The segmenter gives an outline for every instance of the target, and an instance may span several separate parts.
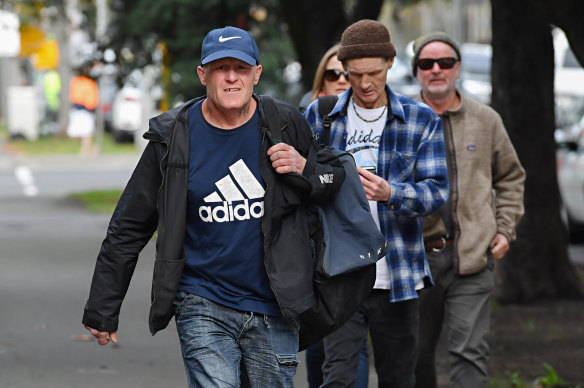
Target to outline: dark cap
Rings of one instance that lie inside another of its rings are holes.
[[[254,66],[259,64],[259,52],[255,41],[251,35],[246,31],[232,26],[228,26],[220,29],[214,29],[207,34],[202,44],[201,63],[203,65],[222,58],[234,58],[242,61],[250,65]]]
[[[413,75],[416,76],[417,72],[417,63],[419,56],[420,52],[424,46],[432,42],[439,41],[445,43],[449,45],[456,51],[457,58],[460,62],[461,56],[459,46],[454,39],[444,32],[438,31],[420,37],[415,40],[413,47],[414,55],[412,59],[412,67]]]
[[[371,57],[393,58],[396,54],[396,50],[390,40],[390,35],[388,30],[381,22],[365,19],[354,23],[345,29],[342,35],[340,48],[337,54],[339,61],[343,61],[356,58]]]

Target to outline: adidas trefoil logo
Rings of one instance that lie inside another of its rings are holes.
[[[243,161],[240,159],[229,167],[229,169],[235,181],[228,175],[222,178],[215,183],[219,192],[215,191],[204,198],[204,202],[216,205],[200,206],[198,213],[202,221],[207,222],[228,222],[248,220],[251,218],[261,218],[264,213],[264,204],[263,200],[250,203],[250,200],[259,199],[263,199],[265,191],[263,187]],[[233,202],[240,202],[244,201],[234,206]]]

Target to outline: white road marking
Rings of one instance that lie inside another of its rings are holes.
[[[34,181],[34,177],[30,168],[22,165],[15,168],[14,173],[17,179],[21,185],[23,189],[23,194],[28,197],[33,197],[39,195],[39,190]]]

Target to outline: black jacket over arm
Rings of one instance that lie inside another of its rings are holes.
[[[152,285],[149,325],[152,334],[166,327],[173,314],[172,305],[185,262],[184,241],[187,205],[187,192],[189,153],[188,108],[199,99],[195,99],[150,120],[149,130],[144,136],[149,142],[120,199],[111,219],[97,259],[89,296],[83,315],[83,324],[101,331],[117,331],[120,309],[141,251],[157,229],[156,256]],[[262,224],[264,239],[264,261],[271,287],[286,319],[293,320],[311,306],[314,300],[312,280],[313,266],[305,208],[312,201],[325,200],[336,192],[344,180],[344,170],[336,157],[318,146],[304,117],[291,105],[277,101],[283,141],[295,147],[308,161],[302,174],[311,184],[309,190],[300,190],[287,175],[278,174],[271,166],[267,151],[273,144],[266,122],[261,97],[253,96],[258,102],[262,137],[260,170],[266,186]],[[332,174],[333,180],[318,179],[325,174]]]

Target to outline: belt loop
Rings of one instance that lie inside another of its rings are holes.
[[[447,242],[445,237],[443,235],[440,239],[442,243],[442,247],[438,248],[437,248],[434,247],[430,249],[434,252],[439,252],[443,251],[446,247]]]

